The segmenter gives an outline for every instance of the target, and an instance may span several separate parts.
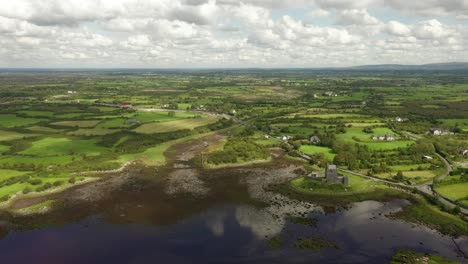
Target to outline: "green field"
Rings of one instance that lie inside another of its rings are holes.
[[[382,151],[393,150],[400,148],[406,148],[414,143],[414,141],[410,140],[383,141],[375,141],[370,138],[374,135],[376,136],[380,135],[391,134],[399,138],[393,131],[387,128],[373,128],[373,133],[368,134],[362,131],[362,128],[355,127],[353,128],[348,128],[345,134],[336,134],[337,141],[338,140],[345,143],[358,144],[367,146],[371,150],[378,150]]]
[[[0,154],[6,152],[10,150],[10,146],[2,145],[0,145]]]
[[[156,121],[160,122],[173,121],[186,118],[190,118],[195,117],[195,114],[187,112],[179,113],[181,112],[174,113],[173,117],[169,115],[168,112],[162,112],[156,111],[158,112],[140,112],[135,114],[131,116],[131,118],[135,118],[142,123],[152,122],[156,122]]]
[[[139,127],[134,130],[135,132],[144,134],[165,133],[180,130],[189,129],[193,129],[197,127],[204,126],[216,122],[219,118],[211,117],[204,117],[202,118],[195,118],[187,119],[157,123],[148,123],[143,125]]]
[[[301,151],[307,155],[314,155],[323,154],[326,159],[330,161],[334,161],[333,160],[336,155],[330,148],[326,147],[317,146],[313,145],[304,145],[300,147],[300,151]]]
[[[45,120],[46,119],[31,118],[27,118],[17,117],[16,115],[12,114],[0,114],[0,127],[12,128],[13,127],[21,127],[29,125],[38,123]]]
[[[122,130],[118,129],[110,129],[99,127],[95,127],[97,128],[89,128],[91,129],[84,128],[76,130],[77,131],[68,132],[67,135],[80,136],[100,136],[115,133]]]
[[[106,150],[105,148],[96,146],[95,144],[96,140],[84,140],[80,139],[60,138],[46,138],[33,142],[31,147],[19,153],[24,155],[41,156],[56,156],[75,155],[80,154],[93,155],[97,155]]]
[[[26,156],[11,156],[1,157],[0,160],[0,165],[11,164],[9,165],[20,164],[32,164],[37,165],[41,164],[45,166],[56,164],[66,164],[71,162],[76,158],[73,156],[70,155],[66,156],[58,156],[42,157],[30,156],[32,157]]]
[[[94,127],[100,122],[102,122],[99,120],[83,120],[79,121],[64,121],[52,123],[50,124],[56,126],[69,127],[90,128]]]
[[[0,130],[0,141],[9,141],[19,139],[36,136],[36,134],[24,134],[11,131],[6,131]]]
[[[45,111],[19,111],[18,114],[25,115],[29,117],[44,117],[49,118],[53,117],[54,113],[53,112]]]
[[[58,133],[64,130],[56,129],[52,128],[43,126],[34,126],[26,128],[34,132],[43,133]]]
[[[436,187],[436,191],[440,193],[443,196],[455,201],[461,200],[468,201],[468,182],[463,182],[465,183],[459,183],[447,185],[444,185]]]
[[[171,145],[170,143],[164,143],[166,144],[162,144],[152,147],[148,148],[148,149],[141,153],[121,155],[119,158],[119,162],[124,163],[126,163],[134,160],[138,160],[142,162],[147,165],[152,166],[161,165],[165,164],[165,158],[163,154]]]
[[[20,171],[12,170],[0,169],[0,182],[8,179],[12,177],[19,176],[29,173],[31,172],[25,171]]]

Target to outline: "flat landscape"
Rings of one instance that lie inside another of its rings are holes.
[[[200,230],[199,219],[209,224],[207,233],[219,237],[242,239],[246,226],[253,236],[255,255],[264,250],[287,252],[317,260],[322,256],[354,256],[364,241],[382,241],[377,237],[358,236],[348,240],[333,230],[339,228],[350,234],[365,224],[386,241],[373,261],[416,259],[426,252],[440,252],[440,256],[427,255],[434,260],[462,260],[468,229],[466,214],[468,209],[467,162],[468,135],[466,129],[468,111],[466,75],[455,72],[439,73],[420,72],[418,78],[403,72],[397,77],[391,72],[335,72],[325,74],[319,70],[266,73],[262,71],[200,72],[182,71],[145,73],[136,70],[118,74],[104,71],[47,73],[37,72],[0,73],[0,212],[0,219],[10,222],[0,246],[6,248],[10,237],[15,238],[15,228],[24,229],[27,235],[53,221],[65,223],[58,232],[73,233],[74,224],[93,226],[100,235],[99,221],[91,220],[96,215],[103,216],[105,225],[112,226],[117,223],[124,237],[135,235],[132,225],[138,225],[150,234],[160,225],[167,225],[177,233],[188,223],[190,231]],[[327,177],[330,165],[337,165],[337,179]],[[235,221],[240,224],[230,228],[228,221]],[[114,240],[109,233],[101,238]],[[175,250],[179,246],[164,242]],[[214,247],[218,243],[206,237]],[[154,236],[155,244],[163,237]],[[13,87],[18,94],[8,94]],[[422,245],[429,237],[433,242]],[[382,225],[391,230],[391,237]]]

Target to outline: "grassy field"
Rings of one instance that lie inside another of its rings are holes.
[[[435,171],[427,170],[423,170],[421,171],[402,171],[404,177],[415,179],[416,179],[416,182],[421,183],[426,182],[432,179],[438,175]],[[397,170],[393,172],[376,174],[375,176],[380,177],[378,178],[390,179],[397,174]]]
[[[55,156],[73,155],[80,154],[93,155],[97,155],[106,150],[106,148],[95,146],[95,140],[84,140],[80,139],[60,138],[46,138],[33,142],[31,147],[19,153],[24,155],[43,156]]]
[[[48,118],[53,117],[54,113],[53,112],[45,111],[19,111],[18,114],[25,115],[29,117],[44,117]]]
[[[178,112],[173,114],[175,115],[171,116],[167,113],[169,112],[161,112],[157,111],[159,112],[140,112],[133,115],[134,116],[131,117],[136,119],[142,123],[153,122],[162,122],[173,121],[181,119],[196,117],[194,113],[184,112],[182,113]]]
[[[468,182],[463,182],[465,183],[459,183],[447,185],[444,185],[436,187],[436,191],[440,193],[443,196],[455,201],[462,200],[460,201],[465,201],[464,203],[468,202]]]
[[[27,118],[17,117],[16,115],[12,114],[0,114],[0,127],[12,128],[13,127],[21,127],[38,123],[45,120],[46,119],[31,118]]]
[[[134,130],[135,132],[144,134],[163,133],[169,132],[186,129],[193,129],[197,127],[204,126],[216,122],[219,118],[211,117],[205,117],[201,118],[195,118],[187,119],[172,121],[157,123],[148,123],[143,125],[139,127]]]
[[[99,127],[95,127],[97,128],[91,128],[89,129],[85,128],[79,129],[75,131],[68,132],[67,135],[80,136],[100,136],[115,133],[121,130],[119,129],[111,129]]]
[[[64,121],[52,123],[50,124],[56,126],[69,127],[90,128],[94,127],[100,122],[102,122],[99,120],[82,120],[78,121]]]
[[[6,152],[10,150],[10,146],[2,145],[0,145],[0,154]]]
[[[72,162],[75,158],[76,157],[70,155],[68,156],[53,156],[49,157],[21,156],[8,156],[0,158],[0,165],[11,164],[9,165],[18,164],[33,164],[37,165],[41,164],[45,166],[56,164],[66,164]]]
[[[304,145],[300,147],[300,151],[308,155],[312,155],[323,154],[326,159],[330,161],[334,161],[333,160],[336,155],[337,154],[333,153],[331,149],[327,147],[324,147],[312,145]]]
[[[143,152],[141,153],[121,155],[119,158],[119,162],[123,164],[134,160],[138,160],[142,162],[146,165],[151,166],[164,165],[166,161],[164,154],[163,154],[172,144],[168,142],[169,143],[164,143],[147,149]]]
[[[64,131],[60,129],[49,128],[51,127],[39,126],[31,126],[33,127],[28,127],[27,129],[34,132],[43,133],[58,133]]]
[[[378,150],[382,151],[393,150],[400,148],[406,148],[416,142],[409,140],[383,141],[375,141],[370,138],[374,135],[380,135],[391,134],[397,136],[394,132],[387,128],[373,128],[374,133],[369,134],[362,131],[362,128],[354,127],[356,128],[348,128],[346,133],[336,135],[337,140],[346,143],[365,145],[371,150]]]
[[[12,170],[0,169],[0,182],[8,179],[13,177],[20,176],[26,174],[31,172],[25,171],[20,171]]]
[[[20,139],[24,138],[37,136],[37,134],[24,134],[11,131],[4,131],[0,130],[0,141],[9,141],[13,140]]]

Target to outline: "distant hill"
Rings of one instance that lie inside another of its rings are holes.
[[[411,70],[418,71],[422,70],[433,71],[468,71],[468,62],[451,62],[447,63],[440,63],[417,65],[408,65],[392,64],[372,65],[368,65],[349,67],[347,69],[355,70],[372,71],[406,71]]]

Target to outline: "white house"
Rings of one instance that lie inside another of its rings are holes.
[[[433,128],[429,130],[432,135],[439,135],[437,136],[444,135],[448,135],[452,133],[448,130],[446,130],[438,128]]]

